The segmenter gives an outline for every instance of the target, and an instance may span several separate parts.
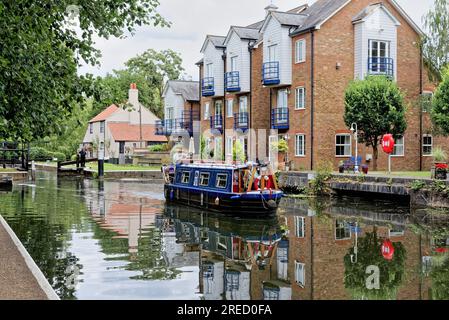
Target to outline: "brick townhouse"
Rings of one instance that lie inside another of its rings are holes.
[[[332,162],[336,168],[340,161],[350,159],[355,153],[355,139],[344,122],[344,91],[353,79],[361,79],[370,74],[387,76],[397,83],[406,96],[408,128],[404,136],[397,140],[392,165],[394,171],[429,169],[432,162],[432,149],[436,146],[448,147],[447,139],[433,135],[429,114],[418,107],[421,96],[431,95],[435,87],[430,81],[423,63],[419,43],[422,32],[395,0],[318,0],[311,6],[303,5],[286,12],[281,12],[273,5],[267,6],[264,20],[244,27],[231,26],[226,36],[207,35],[201,50],[204,58],[198,62],[200,81],[200,131],[207,140],[208,147],[217,155],[229,158],[237,139],[243,146],[249,159],[277,161],[277,157],[269,146],[280,139],[285,139],[290,147],[286,157],[294,170],[314,170],[321,161]],[[359,143],[358,153],[366,164],[372,165],[373,150]],[[381,170],[387,169],[387,156],[380,151],[378,165]]]

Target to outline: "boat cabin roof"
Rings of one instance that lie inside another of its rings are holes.
[[[247,169],[249,165],[242,165],[224,164],[204,163],[197,163],[189,164],[191,163],[187,164],[179,164],[175,167],[178,169],[185,170],[191,169],[218,170],[234,170]]]

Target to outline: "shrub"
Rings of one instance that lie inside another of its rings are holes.
[[[330,163],[322,163],[320,164],[319,164],[317,169],[315,179],[313,179],[310,183],[310,191],[311,193],[316,195],[328,193],[329,189],[328,191],[327,181],[331,178],[332,174],[332,164]]]
[[[45,149],[41,147],[33,147],[31,148],[30,149],[30,160],[38,161],[42,161],[51,160],[53,155]]]
[[[168,150],[168,144],[156,144],[158,145],[153,145],[148,148],[150,152],[163,152]]]
[[[442,148],[438,147],[435,147],[433,151],[433,155],[434,161],[439,162],[443,162],[447,160],[447,154]]]
[[[410,188],[415,191],[418,191],[422,189],[426,186],[426,183],[424,181],[420,180],[416,180],[414,181],[410,184]]]
[[[66,155],[64,153],[58,152],[52,152],[52,158],[56,158],[58,162],[59,161],[65,161],[66,159]]]

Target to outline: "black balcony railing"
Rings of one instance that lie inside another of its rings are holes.
[[[248,130],[249,126],[249,121],[248,112],[242,112],[238,113],[235,113],[234,116],[234,130],[240,130],[244,131]]]
[[[198,111],[190,110],[188,111],[184,111],[182,115],[182,117],[179,121],[179,125],[181,129],[188,131],[191,137],[193,134],[194,128],[194,124],[195,122],[200,120],[200,115]]]
[[[240,85],[240,81],[239,72],[237,71],[232,71],[234,72],[229,72],[225,74],[225,83],[226,91],[229,92],[237,92],[241,91]]]
[[[272,110],[271,121],[272,119],[272,129],[285,130],[289,129],[289,109],[287,108],[276,108]]]
[[[368,73],[372,75],[385,75],[388,77],[393,78],[394,76],[394,61],[392,58],[380,57],[369,57],[368,60]]]
[[[262,80],[264,85],[275,85],[280,84],[280,73],[279,62],[277,61],[273,61],[271,62],[267,62],[263,64],[262,71]]]
[[[214,96],[215,94],[214,82],[214,78],[212,77],[207,77],[203,79],[202,80],[202,95],[206,97],[209,96]]]

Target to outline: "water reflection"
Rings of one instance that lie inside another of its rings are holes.
[[[224,299],[231,300],[254,299],[301,299],[449,299],[449,221],[447,213],[422,210],[410,212],[407,205],[383,200],[371,201],[356,198],[326,199],[284,199],[278,215],[264,218],[227,216],[210,213],[186,207],[164,205],[161,186],[148,184],[58,179],[53,175],[40,173],[35,185],[27,184],[15,186],[12,192],[0,194],[0,212],[10,224],[58,294],[62,299]],[[367,270],[372,265],[379,269],[379,289],[371,289],[366,286]],[[391,240],[394,253],[390,260],[383,257],[381,247],[385,240]]]

